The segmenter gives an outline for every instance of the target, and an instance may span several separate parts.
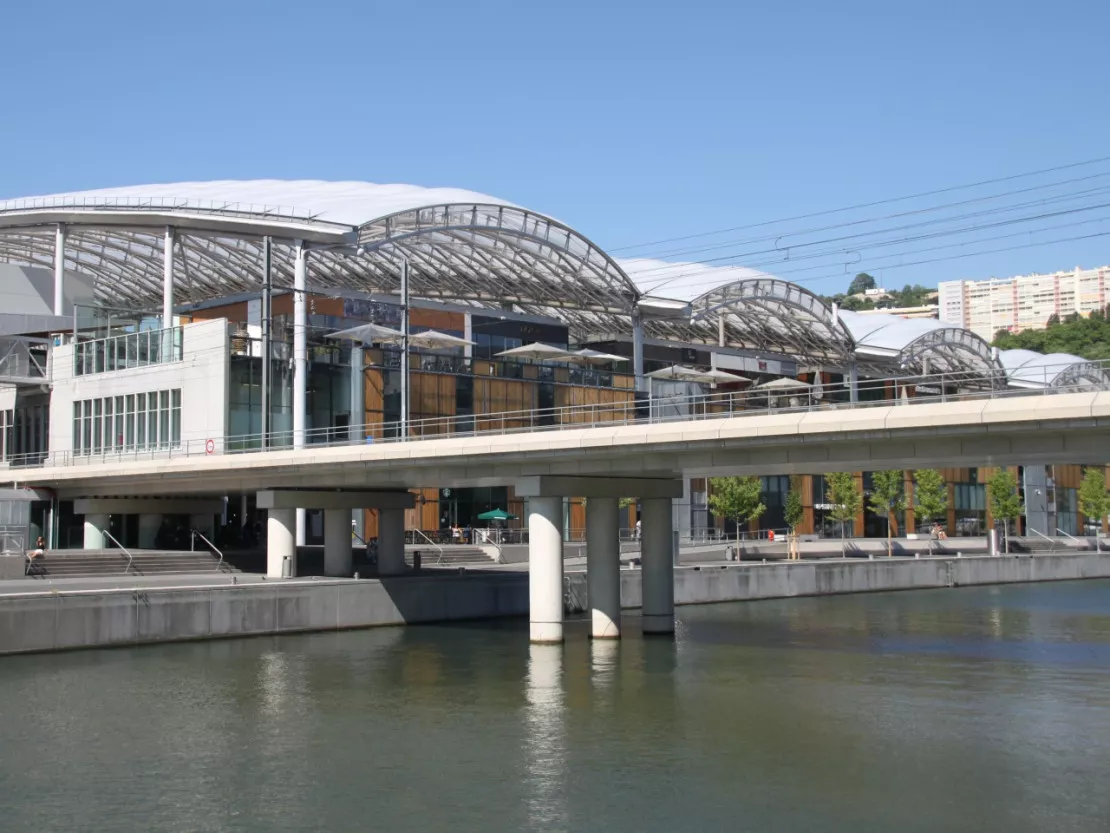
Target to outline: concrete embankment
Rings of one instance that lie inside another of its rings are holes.
[[[718,565],[678,568],[675,572],[675,603],[681,605],[868,592],[1110,577],[1110,553],[1081,552],[1049,555],[974,556],[970,557],[856,560]],[[635,609],[641,605],[641,573],[637,570],[622,570],[622,607]],[[567,576],[567,607],[572,613],[587,609],[585,574]]]
[[[0,654],[148,643],[476,619],[528,615],[528,574],[511,570],[409,577],[389,580],[314,579],[192,586],[151,585],[140,588],[81,590],[52,589],[0,594]],[[1110,553],[1081,552],[1052,555],[858,560],[679,567],[675,572],[675,601],[680,605],[868,592],[1110,577]],[[585,574],[572,572],[565,578],[565,601],[569,613],[587,609]],[[621,570],[623,607],[638,608],[641,602],[641,571]]]

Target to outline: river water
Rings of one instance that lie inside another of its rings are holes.
[[[1089,582],[897,593],[681,608],[677,639],[641,638],[632,617],[622,644],[590,643],[580,624],[572,626],[565,647],[529,647],[524,624],[472,624],[197,643],[0,659],[0,831],[170,831],[681,831],[971,833],[1097,833],[1110,829],[1110,581]]]

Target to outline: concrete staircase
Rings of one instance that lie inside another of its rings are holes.
[[[486,566],[496,563],[495,559],[480,547],[465,545],[441,545],[442,551],[442,559],[438,548],[429,544],[424,546],[418,545],[407,545],[405,555],[406,563],[411,566],[414,560],[414,553],[421,552],[422,567],[451,566]]]
[[[128,571],[128,555],[119,549],[98,550],[61,550],[49,551],[28,566],[28,577],[37,579],[58,578],[109,577],[127,575],[190,574],[239,571],[226,562],[220,565],[219,558],[206,551],[170,551],[130,550],[134,558]]]

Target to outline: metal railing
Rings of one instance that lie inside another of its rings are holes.
[[[442,564],[444,553],[444,548],[434,541],[426,534],[421,530],[416,529],[411,530],[414,544],[418,544],[419,542],[415,540],[418,536],[424,539],[429,544],[436,549],[438,554],[436,564],[438,565]]]
[[[18,554],[26,556],[27,552],[26,545],[26,538],[22,533],[3,532],[0,535],[0,554]]]
[[[219,556],[219,558],[216,569],[217,572],[221,570],[224,562],[224,554],[204,535],[198,529],[191,529],[191,551],[195,551],[195,540],[199,537],[210,549],[213,552]]]
[[[619,402],[435,417],[412,420],[403,425],[397,421],[293,431],[185,438],[168,447],[141,449],[122,448],[84,454],[65,451],[29,455],[33,460],[8,459],[8,465],[65,466],[287,450],[302,445],[307,449],[471,437],[710,420],[835,410],[855,410],[879,407],[901,408],[943,402],[987,400],[1110,390],[1110,373],[1094,381],[1093,375],[1068,384],[1041,388],[1001,388],[980,377],[973,380],[965,373],[867,380],[875,391],[890,383],[899,394],[895,398],[850,402],[828,398],[832,386],[787,392],[759,390],[709,392],[690,396],[628,400]],[[845,392],[837,385],[837,396]]]
[[[1050,554],[1054,553],[1058,540],[1052,537],[1046,535],[1033,528],[1028,528],[1027,532],[1031,533],[1051,543]]]
[[[123,575],[128,575],[133,563],[133,554],[128,550],[106,529],[100,529],[101,533],[110,541],[114,543],[128,558],[128,562]]]

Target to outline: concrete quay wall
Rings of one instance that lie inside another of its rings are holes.
[[[410,577],[393,580],[330,581],[326,579],[199,587],[154,587],[126,590],[37,592],[0,597],[0,655],[7,654],[296,632],[322,631],[455,620],[527,615],[528,609],[528,576],[520,572],[482,575]]]
[[[869,592],[1110,577],[1110,553],[1078,552],[1046,555],[1018,555],[927,558],[879,558],[864,560],[715,565],[699,567],[680,567],[675,569],[675,603],[682,605]],[[622,608],[638,608],[641,604],[641,574],[639,570],[621,570]],[[566,598],[568,610],[576,612],[584,611],[588,602],[584,573],[567,576]]]

